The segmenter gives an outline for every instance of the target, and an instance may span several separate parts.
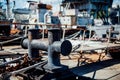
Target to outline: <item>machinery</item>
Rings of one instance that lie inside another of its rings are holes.
[[[7,36],[9,36],[11,31],[11,27],[12,19],[10,19],[11,15],[10,14],[10,4],[9,6],[10,0],[6,0],[7,6],[6,11],[2,9],[2,5],[3,6],[1,1],[0,4],[1,2],[0,7],[0,35]],[[5,14],[6,14],[6,15],[5,16]]]
[[[10,34],[11,26],[8,24],[12,21],[6,20],[0,20],[0,34],[5,36],[9,36]]]

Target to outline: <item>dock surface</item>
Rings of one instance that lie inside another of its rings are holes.
[[[72,72],[77,75],[80,76],[84,77],[87,78],[85,77],[95,80],[119,80],[120,78],[120,60],[111,59],[107,59],[99,62],[88,63],[84,65],[78,65],[78,63],[80,63],[79,57],[80,59],[80,54],[76,53],[74,53],[69,56],[63,57],[65,56],[61,56],[61,63],[65,65],[68,65],[71,71]],[[22,49],[21,46],[17,45],[13,46],[4,46],[3,49],[5,50],[0,51],[0,58],[2,58],[4,54],[4,56],[6,57],[5,55],[9,55],[8,56],[13,54],[18,55],[18,53],[23,55],[23,54],[27,53],[27,49]],[[87,56],[85,57],[94,58],[91,60],[96,61],[98,61],[96,60],[100,57],[99,56],[98,54],[87,54]],[[115,47],[113,46],[117,47],[119,46],[118,44],[114,45],[113,44],[109,44],[109,46]],[[47,57],[47,55],[43,55],[43,57]],[[93,50],[93,47],[91,47],[92,48]],[[87,49],[90,50],[91,50],[91,49]]]
[[[100,62],[93,63],[81,66],[77,67],[71,69],[72,72],[77,75],[86,77],[90,78],[94,80],[94,79],[97,80],[120,80],[120,60],[110,59],[112,60],[108,60]]]

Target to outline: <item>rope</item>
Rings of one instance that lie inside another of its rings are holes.
[[[23,38],[24,37],[20,37],[16,38],[9,40],[1,42],[0,43],[1,45],[4,44],[12,42]]]
[[[64,38],[66,39],[71,39],[77,37],[80,33],[82,31],[79,31],[67,37]]]
[[[6,65],[20,60],[26,57],[27,56],[24,56],[17,58],[11,61],[0,64],[0,67],[2,67]]]
[[[12,75],[14,75],[21,72],[31,69],[38,66],[39,65],[40,65],[47,62],[47,60],[40,62],[31,66],[24,68],[22,68],[22,69],[11,72]]]

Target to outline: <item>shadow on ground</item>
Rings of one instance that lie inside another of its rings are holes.
[[[101,70],[108,67],[119,64],[120,62],[120,60],[116,59],[109,59],[111,60],[107,60],[93,63],[80,66],[73,68],[70,70],[76,75],[81,76],[81,79],[79,80],[95,80],[96,74],[97,71],[100,70]],[[119,73],[113,74],[112,76],[108,77],[105,79],[98,79],[101,80],[108,80],[119,75],[120,75],[120,71]],[[92,76],[88,77],[83,76],[90,73],[93,73]],[[103,74],[104,76],[104,72],[102,72]],[[107,73],[109,73],[108,71]],[[105,76],[107,76],[106,74]],[[101,75],[100,77],[102,77]]]

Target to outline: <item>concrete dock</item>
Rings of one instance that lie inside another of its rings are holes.
[[[75,74],[81,76],[88,77],[94,80],[94,79],[97,80],[120,80],[120,60],[117,60],[112,59],[108,60],[100,62],[93,63],[81,66],[73,68],[70,70]]]

